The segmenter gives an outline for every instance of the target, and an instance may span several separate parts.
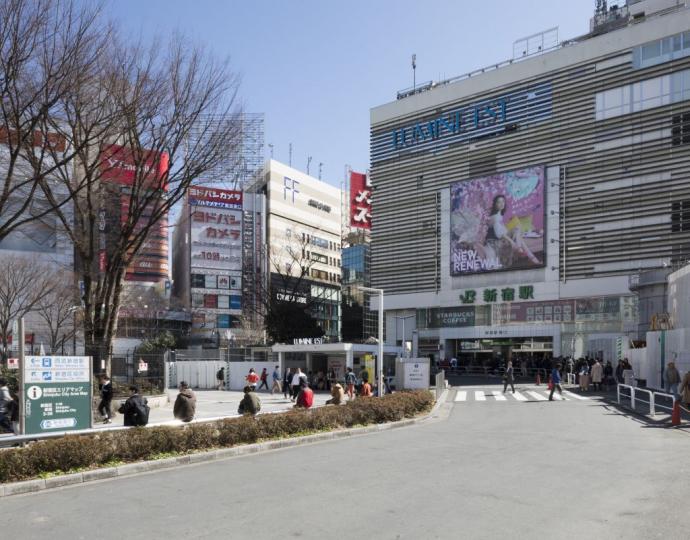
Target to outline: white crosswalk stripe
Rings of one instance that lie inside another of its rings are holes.
[[[521,401],[526,401],[529,399],[519,392],[515,391],[512,395],[516,400]]]
[[[493,390],[492,393],[496,401],[507,401],[507,398],[502,393],[502,392],[498,390]]]
[[[536,391],[527,391],[526,393],[533,397],[535,399],[539,401],[544,401],[549,399]]]
[[[465,401],[467,397],[467,392],[465,391],[457,391],[454,402]]]
[[[580,400],[589,400],[590,398],[567,391],[562,392],[567,396],[573,398]]]
[[[548,401],[550,391],[545,387],[540,388],[524,389],[520,391],[503,393],[501,389],[465,390],[457,390],[454,398],[454,402],[463,403],[482,402],[486,403],[493,402],[521,402]],[[588,400],[591,399],[565,390],[562,395],[556,391],[553,396],[553,400],[562,401]]]
[[[485,401],[486,399],[485,392],[483,391],[475,391],[475,401]]]

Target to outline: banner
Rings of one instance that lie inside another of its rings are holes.
[[[228,190],[202,187],[190,187],[188,195],[190,205],[242,210],[243,196],[241,191]]]
[[[361,173],[351,172],[350,177],[350,226],[358,228],[371,229],[371,187],[369,181],[368,175]]]
[[[230,210],[218,207],[212,209],[202,207],[192,206],[191,225],[191,258],[192,270],[195,271],[199,268],[218,269],[238,272],[242,270],[242,212],[238,210]]]
[[[545,262],[545,213],[544,166],[538,166],[472,179],[451,184],[451,238],[450,275],[455,276],[503,270],[529,269],[543,266]]]
[[[492,324],[497,325],[516,323],[565,323],[574,322],[575,318],[575,300],[559,300],[557,301],[529,302],[505,303],[492,305]]]

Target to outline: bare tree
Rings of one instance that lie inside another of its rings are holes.
[[[108,57],[103,59],[97,70],[63,101],[65,122],[51,126],[77,148],[76,170],[61,169],[59,188],[67,190],[73,199],[74,218],[59,203],[58,187],[43,181],[41,186],[73,243],[80,263],[80,277],[83,282],[84,326],[86,353],[94,357],[94,365],[100,367],[100,361],[110,350],[115,335],[127,269],[153,230],[194,183],[202,182],[205,174],[229,155],[236,155],[240,136],[240,117],[236,102],[238,80],[230,71],[227,62],[218,62],[201,48],[192,46],[180,37],[174,37],[167,48],[155,45],[145,50],[142,46],[128,47],[113,37]]]
[[[54,275],[47,267],[30,258],[8,255],[0,258],[0,340],[5,354],[9,340],[10,327],[14,320],[24,317],[30,312],[35,310],[43,299],[52,294],[57,285]]]
[[[35,311],[45,324],[49,341],[49,346],[52,353],[60,352],[68,342],[76,337],[78,321],[81,317],[80,308],[74,286],[74,276],[71,272],[60,271],[52,273],[50,280],[55,286],[37,302]],[[77,351],[72,351],[74,355]]]
[[[61,134],[50,129],[53,124],[64,119],[63,100],[73,91],[75,82],[93,70],[109,36],[109,29],[99,23],[99,8],[78,6],[70,0],[4,0],[0,7],[0,240],[23,225],[46,216],[53,212],[53,207],[40,201],[40,185],[59,170],[69,167],[80,147],[70,144]],[[61,208],[69,202],[70,194],[64,191],[56,191],[54,203]]]

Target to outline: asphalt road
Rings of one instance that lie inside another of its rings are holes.
[[[498,387],[464,388],[468,399],[456,402],[454,389],[439,418],[417,426],[331,442],[317,444],[23,496],[0,501],[3,537],[68,539],[275,538],[493,539],[498,538],[525,539],[688,539],[688,464],[690,437],[687,432],[653,427],[595,400],[539,401],[525,392],[527,401],[499,400],[490,392]]]

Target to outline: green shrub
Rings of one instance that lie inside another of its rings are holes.
[[[0,451],[0,483],[22,480],[47,474],[65,472],[77,469],[186,453],[207,449],[253,443],[259,440],[281,438],[307,433],[361,425],[389,422],[411,417],[430,410],[434,402],[432,394],[424,391],[394,393],[380,398],[359,398],[341,406],[328,406],[310,410],[292,410],[285,413],[227,419],[214,422],[132,429],[80,436],[74,435],[32,443],[27,447]]]

